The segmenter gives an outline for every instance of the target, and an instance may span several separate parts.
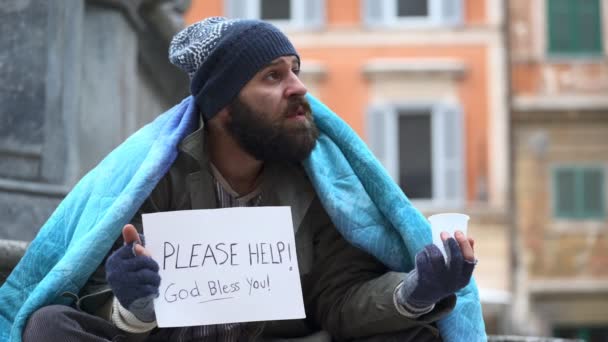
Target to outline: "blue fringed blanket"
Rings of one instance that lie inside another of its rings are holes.
[[[28,316],[42,306],[57,303],[69,304],[61,295],[66,291],[77,293],[97,267],[120,233],[122,228],[132,217],[176,158],[178,142],[197,128],[198,118],[193,99],[189,97],[131,136],[83,178],[66,197],[41,229],[22,259],[0,290],[0,341],[21,341],[21,333]],[[338,229],[348,241],[374,255],[392,269],[406,272],[412,268],[415,253],[432,241],[428,222],[413,206],[349,126],[318,100],[309,95],[315,119],[321,133],[318,144],[304,166],[324,206]],[[468,286],[457,293],[458,298],[455,310],[438,323],[445,342],[470,341],[486,341],[486,336],[477,289],[473,279]]]

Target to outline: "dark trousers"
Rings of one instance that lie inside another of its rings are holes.
[[[356,339],[351,342],[442,342],[443,340],[440,336],[434,334],[427,329],[423,327],[416,327],[406,331],[394,333],[386,334],[365,338]]]
[[[23,332],[22,338],[23,342],[63,341],[68,342],[92,342],[125,341],[126,337],[122,331],[109,322],[99,317],[80,311],[68,306],[60,305],[50,305],[42,308],[34,312],[29,319]]]
[[[27,323],[22,336],[23,342],[42,342],[47,341],[78,342],[88,342],[127,341],[126,334],[109,322],[99,317],[80,311],[68,306],[60,305],[50,305],[42,308],[33,313]],[[442,341],[441,337],[432,334],[429,330],[421,327],[411,329],[406,332],[388,334],[367,338],[358,339],[354,342],[438,342]],[[158,335],[147,340],[167,340]],[[271,340],[275,341],[292,341],[290,340]],[[312,341],[306,338],[301,341]],[[292,339],[296,341],[300,339]]]

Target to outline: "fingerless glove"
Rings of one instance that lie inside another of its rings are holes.
[[[123,246],[110,255],[105,264],[107,281],[116,297],[121,305],[132,313],[143,322],[151,322],[155,320],[153,301],[159,294],[160,277],[158,264],[150,257],[141,255],[136,255],[134,249],[134,242]]]
[[[428,307],[436,303],[466,286],[469,282],[477,261],[469,261],[465,260],[458,244],[454,238],[448,238],[444,243],[447,256],[447,263],[438,247],[432,244],[428,245],[416,255],[415,261],[416,267],[410,272],[406,276],[400,289],[397,293],[397,302],[402,305],[407,305],[416,308],[423,308]]]

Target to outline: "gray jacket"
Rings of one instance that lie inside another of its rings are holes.
[[[300,275],[307,318],[302,320],[287,320],[263,322],[261,334],[265,339],[311,337],[302,341],[328,341],[327,331],[336,341],[408,330],[417,333],[426,329],[435,334],[439,334],[433,323],[451,311],[455,305],[456,297],[452,295],[436,304],[434,310],[416,319],[406,318],[396,310],[393,295],[396,286],[402,281],[404,274],[390,271],[373,257],[349,244],[338,232],[323,208],[306,174],[300,165],[274,163],[265,165],[262,206],[291,206]],[[204,145],[204,129],[201,128],[184,139],[179,146],[179,155],[169,171],[159,183],[132,221],[141,232],[141,214],[148,212],[217,208],[213,182]],[[108,318],[112,295],[106,282],[103,263],[81,291],[78,304],[82,309]],[[120,238],[115,245],[115,249],[123,244]]]

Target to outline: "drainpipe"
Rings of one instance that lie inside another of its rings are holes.
[[[522,292],[521,288],[522,282],[525,278],[525,267],[522,262],[520,253],[521,249],[519,234],[517,227],[517,214],[515,184],[516,177],[515,164],[515,149],[514,147],[515,137],[512,118],[513,110],[512,106],[513,100],[511,65],[512,61],[511,54],[511,41],[510,37],[511,19],[511,14],[509,8],[508,0],[503,0],[502,3],[504,16],[503,23],[503,34],[504,50],[506,65],[506,80],[507,84],[506,95],[506,102],[508,117],[506,124],[507,126],[508,165],[507,177],[508,181],[507,192],[507,219],[510,266],[510,286],[513,300],[509,309],[506,325],[506,330],[511,333],[521,333],[522,311],[522,303],[528,300],[522,301]]]

